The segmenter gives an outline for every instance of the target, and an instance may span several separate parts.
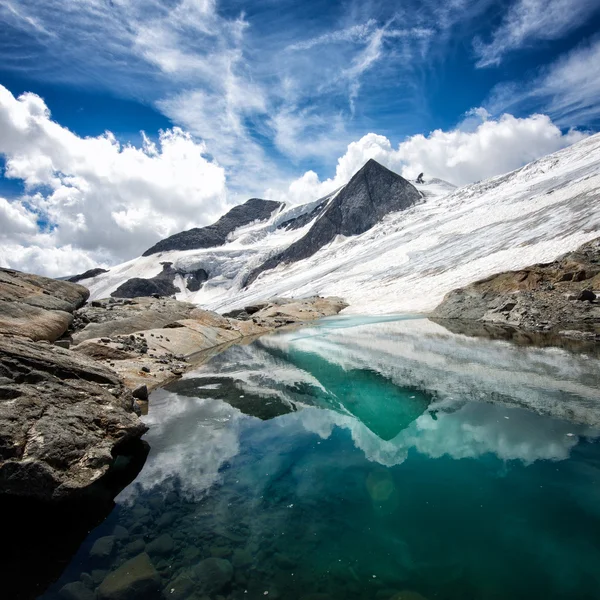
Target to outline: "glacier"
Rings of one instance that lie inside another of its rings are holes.
[[[520,269],[535,263],[549,262],[600,235],[600,133],[509,173],[457,189],[442,180],[432,180],[422,185],[411,182],[422,194],[422,200],[406,210],[388,215],[363,234],[347,237],[339,236],[306,259],[262,272],[251,285],[243,287],[248,274],[304,236],[319,216],[297,229],[282,228],[282,224],[301,215],[309,215],[321,202],[330,203],[343,188],[320,200],[276,210],[268,220],[244,225],[230,234],[225,244],[219,247],[180,251],[174,250],[140,257],[111,268],[109,272],[80,282],[90,289],[92,299],[107,297],[129,278],[152,278],[163,270],[162,263],[169,262],[181,272],[205,269],[211,277],[197,292],[188,291],[183,276],[176,276],[177,299],[191,302],[222,313],[270,297],[340,296],[350,304],[344,312],[359,314],[426,313],[434,308],[450,290],[502,271]]]

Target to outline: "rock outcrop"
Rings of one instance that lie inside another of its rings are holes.
[[[35,340],[47,340],[54,341],[66,332],[72,321],[72,312],[86,302],[90,292],[82,286],[72,283],[1,268],[0,273],[0,334],[19,335]]]
[[[250,285],[263,271],[275,268],[280,264],[296,262],[310,257],[323,247],[333,241],[337,235],[352,236],[363,233],[371,228],[389,213],[407,209],[419,201],[422,197],[419,191],[405,179],[371,159],[353,177],[350,181],[329,203],[305,236],[291,245],[282,252],[272,257],[248,275],[245,285]]]
[[[228,345],[249,337],[264,334],[283,326],[297,324],[337,314],[347,306],[341,299],[313,297],[304,299],[276,299],[251,306],[227,316],[200,309],[194,305],[170,299],[137,298],[130,300],[116,300],[96,301],[76,314],[76,324],[81,319],[87,321],[83,329],[72,336],[75,344],[73,350],[106,364],[121,376],[129,389],[148,392],[178,377],[191,366],[205,360]]]
[[[147,429],[134,412],[134,400],[115,372],[85,356],[60,348],[17,337],[0,336],[0,488],[3,494],[49,500],[60,500],[81,492],[108,472],[120,445],[140,437]]]
[[[521,270],[502,273],[450,292],[433,312],[431,316],[437,320],[450,319],[504,325],[530,331],[550,332],[564,336],[600,341],[600,237],[548,264],[539,264]]]
[[[229,235],[238,228],[256,221],[263,221],[269,219],[274,212],[284,205],[279,202],[254,198],[233,208],[223,216],[215,223],[206,227],[196,228],[173,235],[159,242],[143,253],[143,257],[162,252],[172,250],[186,250],[215,247],[225,244]]]
[[[109,272],[108,270],[101,268],[94,268],[77,275],[68,278],[67,281],[74,283],[77,283],[82,280],[93,278],[101,274]]]
[[[174,269],[171,262],[162,262],[163,269],[160,273],[151,278],[133,278],[128,280],[119,286],[111,295],[111,297],[118,298],[132,298],[148,296],[171,296],[179,292],[179,288],[175,286],[175,278],[180,275],[185,283],[185,285],[189,291],[198,291],[209,278],[208,273],[202,268],[190,271],[186,271]]]

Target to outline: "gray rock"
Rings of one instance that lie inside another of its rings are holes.
[[[23,336],[35,341],[44,340],[54,341],[65,333],[73,321],[72,315],[68,312],[56,310],[48,310],[20,302],[0,300],[0,334]]]
[[[253,556],[248,550],[244,549],[236,549],[233,554],[232,563],[235,568],[240,568],[249,566],[253,561]]]
[[[129,543],[125,547],[125,551],[128,556],[134,556],[142,553],[145,549],[146,544],[142,539],[138,539]]]
[[[213,594],[222,590],[231,580],[233,576],[233,568],[230,562],[224,558],[208,558],[200,562],[194,569],[194,577],[198,582],[202,592],[208,594]]]
[[[160,577],[153,565],[148,554],[143,553],[126,562],[113,572],[109,573],[97,589],[97,600],[151,600],[160,597]]]
[[[207,311],[203,311],[193,304],[169,299],[156,299],[148,298],[136,298],[135,301],[123,300],[114,303],[111,310],[107,310],[108,304],[100,301],[100,306],[87,306],[75,312],[75,320],[74,324],[76,331],[73,335],[73,344],[79,344],[86,340],[94,338],[103,338],[109,342],[112,335],[125,335],[152,329],[164,327],[177,321],[193,318],[197,315],[203,317],[207,315]]]
[[[93,278],[101,274],[109,272],[108,270],[100,268],[95,268],[89,270],[85,272],[71,277],[66,280],[73,283],[77,283],[82,280]]]
[[[577,297],[578,302],[579,301],[587,301],[592,302],[596,300],[596,295],[592,290],[586,289],[581,291]]]
[[[129,531],[124,527],[120,525],[116,525],[113,531],[113,535],[117,540],[121,541],[126,540],[129,536]]]
[[[145,252],[142,256],[147,256],[161,252],[172,250],[187,250],[220,246],[225,243],[229,234],[238,228],[258,220],[263,221],[269,219],[275,210],[280,208],[284,205],[278,202],[253,198],[240,205],[233,208],[212,225],[201,228],[196,228],[173,235],[159,242]]]
[[[59,593],[59,597],[64,600],[95,600],[95,596],[94,592],[84,585],[82,582],[78,581],[67,584],[60,589]]]
[[[190,596],[197,586],[194,580],[193,574],[188,571],[183,571],[166,586],[163,592],[164,598],[171,600],[187,600]]]
[[[115,536],[105,536],[100,538],[95,542],[90,550],[90,558],[99,559],[108,559],[112,554],[114,550],[115,542]]]
[[[352,236],[363,233],[372,227],[388,214],[409,208],[421,199],[421,193],[408,181],[371,159],[361,169],[327,206],[317,219],[306,235],[250,273],[246,280],[246,285],[250,284],[264,271],[274,268],[283,263],[293,263],[307,258],[332,241],[337,235]]]
[[[0,376],[10,379],[11,383],[2,387],[11,396],[11,402],[0,402],[0,491],[8,495],[34,497],[41,500],[63,499],[81,492],[107,472],[113,461],[113,455],[118,445],[141,437],[147,428],[132,411],[133,398],[115,372],[84,356],[53,346],[45,345],[18,338],[0,336]]]
[[[156,525],[161,528],[168,527],[173,524],[176,518],[176,514],[172,511],[167,511],[160,516],[156,521]]]
[[[163,534],[146,545],[146,552],[151,555],[168,555],[172,553],[174,548],[174,544],[173,540],[169,534]]]

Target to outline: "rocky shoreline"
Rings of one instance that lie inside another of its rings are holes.
[[[494,326],[496,331],[503,327],[522,332],[547,334],[557,338],[579,340],[594,343],[600,342],[600,237],[583,245],[575,251],[566,254],[551,263],[534,265],[525,269],[501,273],[450,292],[429,317],[456,330],[453,324],[459,322],[477,324],[476,330],[480,336],[488,329],[484,325]],[[474,327],[461,327],[467,331]]]
[[[336,314],[346,306],[339,298],[311,298],[299,300],[278,299],[249,307],[233,316],[225,317],[173,299],[160,297],[100,300],[84,306],[89,294],[84,286],[0,268],[0,496],[30,498],[45,502],[74,499],[108,475],[122,447],[140,438],[148,429],[139,418],[150,391],[180,376],[189,368],[229,345],[282,327]]]

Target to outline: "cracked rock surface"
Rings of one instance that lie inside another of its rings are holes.
[[[433,312],[431,316],[436,319],[458,319],[505,325],[529,331],[551,332],[568,337],[600,341],[600,237],[550,263],[534,265],[525,269],[501,273],[450,292]]]
[[[134,412],[134,399],[115,372],[87,357],[61,348],[16,337],[0,336],[0,487],[4,494],[33,497],[43,500],[58,500],[77,493],[99,479],[109,469],[118,446],[143,435],[147,428]]]

